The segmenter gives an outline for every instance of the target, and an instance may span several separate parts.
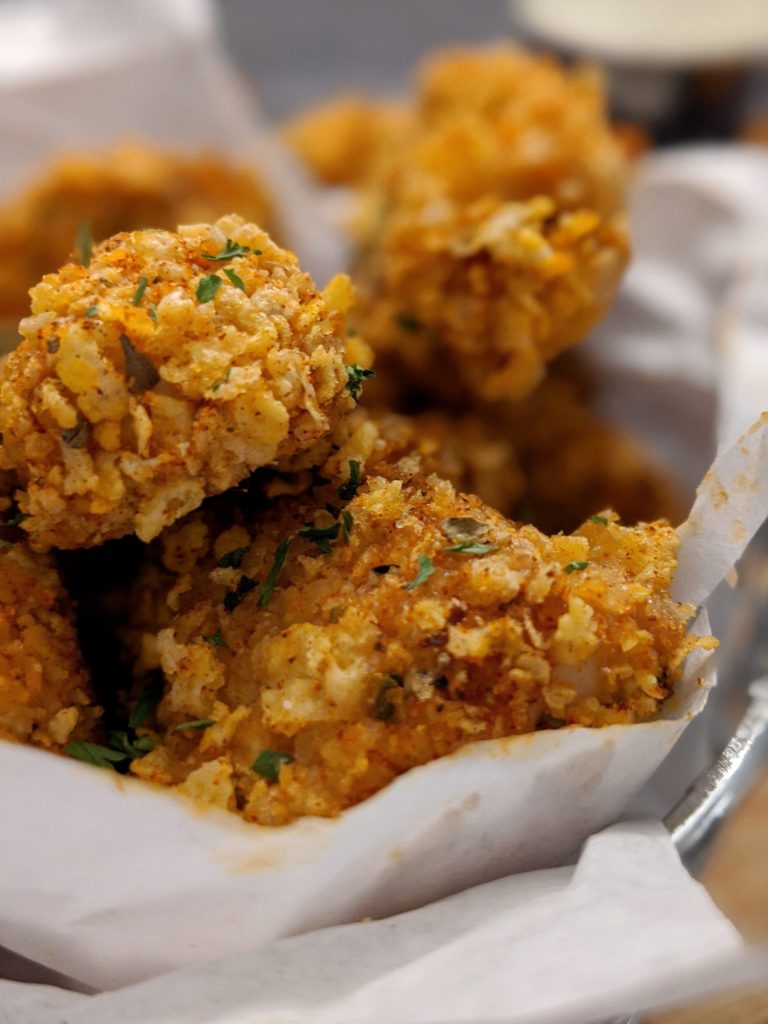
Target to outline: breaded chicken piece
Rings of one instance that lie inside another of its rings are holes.
[[[382,363],[413,383],[458,396],[462,389],[483,400],[519,399],[535,388],[553,356],[580,341],[609,305],[629,256],[623,214],[624,157],[607,121],[599,82],[590,72],[566,70],[554,62],[507,46],[483,50],[449,52],[432,59],[425,70],[411,134],[369,183],[367,204],[359,222],[360,256],[356,270],[359,298],[354,320]]]
[[[212,153],[186,155],[135,144],[124,144],[103,153],[79,153],[62,156],[49,165],[23,193],[7,202],[0,210],[0,317],[23,317],[29,310],[28,290],[47,273],[54,272],[71,258],[81,230],[98,242],[122,231],[156,228],[174,230],[179,223],[209,223],[232,211],[272,232],[275,218],[264,186],[252,168],[239,167]]]
[[[155,742],[154,750],[131,764],[134,774],[267,825],[279,825],[305,814],[331,816],[375,793],[402,772],[474,741],[575,724],[589,726],[650,720],[673,688],[689,650],[705,641],[685,635],[692,608],[674,603],[669,595],[677,538],[665,523],[624,529],[609,512],[568,536],[547,537],[531,526],[514,526],[475,498],[457,495],[450,484],[399,462],[388,477],[346,475],[263,509],[229,496],[166,532],[158,542],[168,580],[166,626],[155,635],[156,651],[166,679],[164,696],[142,736]]]
[[[311,107],[287,122],[282,129],[283,139],[318,181],[329,186],[358,186],[369,179],[383,158],[387,158],[406,135],[411,127],[412,115],[405,104],[362,98],[356,95],[344,95]]]
[[[57,751],[70,740],[89,737],[100,714],[93,701],[88,675],[83,664],[74,627],[74,612],[54,565],[48,556],[30,551],[22,541],[0,548],[0,738],[27,742]]]
[[[0,467],[17,471],[20,484],[18,499],[33,548],[77,548],[134,532],[145,541],[201,503],[205,496],[226,490],[256,468],[307,449],[354,406],[344,361],[345,313],[351,295],[347,278],[335,278],[321,295],[292,253],[278,248],[263,230],[230,215],[213,224],[184,227],[177,232],[147,231],[118,235],[96,248],[88,267],[70,264],[32,289],[32,315],[21,323],[23,342],[10,356],[0,379]]]

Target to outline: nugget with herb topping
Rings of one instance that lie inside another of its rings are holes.
[[[668,595],[678,539],[664,523],[622,528],[610,513],[594,517],[572,535],[545,536],[531,526],[514,526],[475,498],[457,495],[449,483],[420,474],[415,464],[409,477],[368,477],[350,460],[343,476],[296,497],[284,497],[252,519],[246,502],[232,508],[229,518],[196,516],[163,535],[165,567],[176,579],[167,596],[170,623],[155,636],[166,690],[145,735],[156,743],[152,752],[131,762],[134,774],[268,825],[280,825],[304,814],[331,816],[375,793],[402,772],[474,741],[569,725],[598,726],[653,718],[678,679],[685,656],[700,640],[685,635],[692,608],[674,603]]]
[[[87,267],[71,263],[32,289],[32,315],[21,323],[22,344],[11,354],[0,379],[0,465],[18,472],[18,498],[33,547],[76,548],[134,532],[144,541],[201,503],[205,496],[226,490],[257,468],[311,447],[353,404],[350,373],[344,363],[345,312],[351,297],[347,278],[337,277],[320,294],[293,254],[276,246],[262,229],[231,215],[213,224],[179,228],[179,232],[147,231],[117,235],[95,249]]]
[[[607,122],[601,89],[594,75],[507,47],[484,50],[451,52],[435,57],[425,70],[412,133],[370,182],[366,211],[360,218],[359,303],[354,315],[363,335],[396,373],[440,396],[468,393],[483,400],[520,399],[538,385],[551,358],[581,340],[609,305],[627,261],[628,248],[623,215],[624,158]]]

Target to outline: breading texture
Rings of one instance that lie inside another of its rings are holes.
[[[448,52],[433,59],[425,68],[412,132],[369,182],[367,206],[359,221],[360,254],[357,276],[360,300],[354,315],[361,332],[394,371],[440,395],[466,391],[483,400],[520,399],[539,384],[552,357],[581,340],[609,305],[628,259],[623,210],[624,158],[606,119],[601,89],[595,75],[584,70],[568,71],[553,61],[507,47],[485,50]]]
[[[144,541],[200,504],[205,496],[225,491],[256,468],[306,450],[353,406],[344,362],[345,312],[351,298],[348,279],[338,276],[320,294],[293,254],[276,246],[264,231],[232,214],[213,224],[182,227],[178,232],[148,231],[120,234],[97,247],[88,267],[70,264],[32,289],[32,316],[21,322],[22,344],[10,356],[0,380],[0,466],[18,472],[23,525],[35,548],[90,546],[134,531]]]
[[[145,145],[123,144],[105,152],[66,154],[53,161],[25,191],[0,207],[0,316],[22,318],[29,310],[28,290],[46,274],[55,271],[71,258],[81,226],[86,227],[97,243],[119,232],[151,228],[174,230],[179,223],[211,222],[233,210],[272,233],[275,227],[274,215],[265,187],[253,169],[239,166],[213,153],[186,154],[170,152]]]
[[[321,183],[332,186],[356,186],[365,182],[376,170],[381,160],[386,158],[405,136],[411,127],[412,114],[405,104],[367,99],[354,95],[344,95],[311,107],[288,121],[282,128],[282,138]]]
[[[75,632],[73,609],[50,557],[30,551],[21,541],[0,551],[0,738],[27,742],[57,751],[70,740],[89,737],[100,713],[94,704],[88,676],[83,664]]]
[[[685,636],[692,608],[672,602],[669,593],[678,538],[664,522],[624,529],[609,512],[569,535],[545,536],[532,526],[511,524],[476,498],[457,495],[451,485],[401,460],[389,466],[388,475],[368,476],[352,487],[353,444],[343,454],[349,474],[254,512],[244,494],[232,505],[233,496],[167,531],[159,541],[166,591],[165,627],[157,631],[155,652],[166,678],[165,694],[147,734],[157,742],[154,751],[132,763],[133,773],[267,825],[280,825],[304,814],[331,816],[368,797],[403,772],[475,741],[570,725],[598,726],[652,719],[673,688],[691,648],[711,641]],[[365,463],[364,442],[356,454]]]

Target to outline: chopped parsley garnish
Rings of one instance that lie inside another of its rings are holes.
[[[444,532],[448,538],[460,544],[474,541],[488,533],[489,526],[470,517],[453,517],[443,521],[442,526]]]
[[[76,449],[81,449],[86,447],[88,443],[90,435],[90,424],[84,418],[80,418],[74,427],[63,430],[61,434],[62,440],[70,447]]]
[[[0,539],[0,550],[5,550],[11,548],[15,546],[15,542],[8,541],[4,539]]]
[[[567,574],[571,574],[574,572],[584,570],[589,565],[589,561],[573,561],[564,566],[564,572]]]
[[[432,559],[428,556],[421,556],[419,559],[419,567],[416,577],[409,583],[405,585],[404,589],[411,591],[425,582],[434,574],[435,570]]]
[[[498,550],[498,546],[493,544],[465,541],[445,548],[445,552],[456,552],[474,555],[483,555]]]
[[[598,525],[607,526],[609,525],[609,520],[603,516],[597,515],[593,515],[589,517],[589,521]]]
[[[7,520],[3,521],[0,525],[7,527],[15,527],[20,525],[27,517],[24,513],[19,512]]]
[[[193,720],[175,725],[171,730],[172,731],[202,730],[214,724],[214,719],[201,719],[199,720]]]
[[[257,255],[261,255],[261,250],[255,249],[245,246],[239,244],[228,238],[224,247],[218,254],[213,254],[205,253],[202,257],[210,262],[226,262],[232,259],[250,254]]]
[[[356,495],[361,482],[360,462],[356,460],[348,460],[349,472],[349,477],[346,483],[342,484],[338,489],[338,494],[341,499],[347,501],[352,500]]]
[[[86,311],[85,316],[87,318],[91,318],[97,316],[99,313],[99,307],[95,305],[89,307]]]
[[[354,523],[352,514],[349,511],[343,510],[340,517],[342,529],[342,533],[345,543],[349,543],[349,539]]]
[[[223,376],[212,385],[211,391],[215,393],[225,384],[229,381],[231,373],[231,367],[227,367],[227,368]]]
[[[93,246],[93,239],[89,221],[82,221],[78,227],[75,243],[75,254],[78,260],[83,267],[88,268],[91,261]]]
[[[154,741],[149,737],[142,737],[131,739],[126,731],[121,730],[109,732],[109,749],[113,750],[124,755],[132,760],[142,757],[154,749]]]
[[[421,321],[411,314],[401,313],[396,316],[395,319],[396,324],[403,330],[410,333],[417,333],[423,329]]]
[[[197,299],[201,304],[205,304],[213,299],[223,282],[221,278],[216,274],[212,274],[202,278],[199,283],[196,292]]]
[[[383,721],[389,720],[393,715],[395,711],[395,705],[389,700],[388,695],[389,690],[403,686],[403,681],[399,676],[389,675],[381,685],[374,701],[373,712],[373,717],[378,720]]]
[[[221,627],[219,627],[214,634],[203,635],[202,640],[213,647],[222,648],[227,648],[228,646],[222,636]]]
[[[149,390],[155,387],[160,381],[160,376],[155,366],[147,356],[137,351],[132,342],[125,334],[120,334],[120,343],[124,354],[125,366],[125,376],[128,383],[128,390],[134,394]]]
[[[391,569],[399,568],[399,564],[391,563],[389,564],[383,564],[373,567],[373,572],[380,575],[384,575],[388,574]]]
[[[154,712],[163,696],[163,679],[162,674],[158,672],[144,687],[139,694],[129,717],[128,724],[130,728],[135,729],[141,726]]]
[[[358,364],[346,365],[347,377],[348,375],[347,386],[349,392],[357,405],[362,388],[363,381],[376,375],[373,370],[363,368]]]
[[[258,582],[249,577],[242,575],[239,580],[236,589],[228,593],[224,599],[224,606],[227,611],[231,612],[237,607],[248,593],[258,587]]]
[[[146,307],[147,312],[151,319],[156,322],[157,320],[157,307],[155,303],[148,303]]]
[[[282,541],[276,548],[272,566],[266,578],[260,594],[258,604],[259,608],[263,608],[267,606],[271,599],[286,560],[288,551],[294,536],[289,536]]]
[[[68,756],[102,768],[113,768],[115,764],[129,759],[129,755],[124,751],[118,751],[99,744],[85,741],[71,741],[64,746],[63,752]]]
[[[245,292],[245,285],[242,279],[232,270],[228,268],[224,268],[223,271],[224,275],[228,278],[232,285]]]
[[[267,749],[263,749],[251,765],[251,770],[260,775],[271,783],[277,783],[279,780],[280,769],[282,765],[292,763],[294,759],[291,755],[284,752]]]
[[[217,564],[221,568],[240,568],[243,559],[250,547],[246,546],[233,549],[220,557]]]
[[[139,282],[131,301],[132,305],[136,306],[140,303],[148,284],[148,277],[145,275],[141,275]]]
[[[325,554],[331,554],[331,541],[337,540],[341,526],[338,521],[325,527],[316,527],[308,525],[301,528],[297,531],[297,535],[314,543]]]

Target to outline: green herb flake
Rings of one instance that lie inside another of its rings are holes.
[[[255,249],[245,246],[239,244],[228,238],[224,247],[218,254],[211,254],[207,253],[203,254],[203,258],[210,262],[227,262],[235,258],[250,255],[261,255],[261,250]]]
[[[214,393],[218,391],[221,387],[229,381],[231,373],[231,367],[228,367],[225,372],[223,376],[212,385],[211,390]]]
[[[443,549],[447,552],[455,552],[473,555],[483,555],[498,550],[498,545],[465,541],[445,548]]]
[[[355,460],[348,460],[349,474],[348,480],[338,488],[338,495],[342,500],[349,501],[355,497],[359,488],[361,481],[361,465],[359,461]]]
[[[147,312],[150,318],[153,322],[157,322],[157,305],[154,303],[148,303],[146,307]]]
[[[340,521],[341,519],[342,534],[344,542],[348,544],[351,532],[354,524],[354,520],[352,515],[349,511],[345,510],[341,512]]]
[[[362,389],[363,381],[374,376],[375,372],[372,370],[363,368],[358,364],[346,365],[347,377],[347,387],[356,404],[358,404],[360,395]]]
[[[126,731],[120,730],[109,732],[109,749],[124,755],[124,759],[139,759],[154,749],[155,743],[150,737],[142,737],[131,739]]]
[[[411,591],[428,580],[436,571],[431,558],[427,556],[421,556],[419,559],[419,567],[416,577],[409,583],[405,585],[404,589]]]
[[[131,300],[131,305],[138,306],[143,296],[148,284],[148,278],[145,274],[140,276],[138,285]]]
[[[239,580],[236,589],[227,594],[224,599],[224,607],[229,612],[235,610],[247,594],[254,590],[259,585],[257,581],[243,575]]]
[[[419,333],[423,328],[423,324],[413,315],[406,313],[400,313],[395,318],[395,323],[403,330],[409,333]]]
[[[94,244],[89,221],[82,221],[78,226],[74,250],[76,256],[78,260],[83,267],[88,268],[91,262],[93,247]]]
[[[213,647],[222,648],[228,648],[228,645],[222,636],[221,627],[219,627],[214,634],[203,635],[202,640]]]
[[[0,539],[0,550],[6,550],[11,548],[15,546],[15,543],[4,539]]]
[[[270,783],[277,783],[279,780],[280,769],[282,765],[292,763],[294,759],[291,755],[281,751],[277,751],[269,749],[264,749],[259,754],[251,765],[251,770],[260,775]]]
[[[120,343],[124,354],[125,366],[125,376],[128,383],[128,390],[133,394],[153,389],[160,381],[160,376],[156,368],[149,358],[137,350],[131,341],[125,334],[120,334]]]
[[[130,728],[137,729],[154,713],[163,696],[164,682],[162,674],[158,672],[153,677],[142,689],[130,714],[128,722]]]
[[[316,527],[308,525],[301,528],[297,531],[297,535],[314,543],[323,553],[327,555],[331,553],[331,541],[336,540],[339,534],[341,525],[338,521],[326,527]]]
[[[171,730],[171,732],[193,730],[203,730],[214,724],[214,719],[201,719],[199,720],[193,720],[175,725]]]
[[[224,268],[223,271],[224,275],[228,278],[231,284],[240,290],[245,291],[245,285],[242,279],[232,270],[228,268]]]
[[[99,307],[95,305],[91,305],[86,311],[85,316],[87,318],[93,318],[99,314]]]
[[[90,436],[90,426],[87,420],[80,418],[74,427],[66,429],[61,432],[61,437],[65,444],[74,449],[81,449],[87,447]]]
[[[589,521],[595,524],[605,526],[609,526],[609,521],[607,518],[600,515],[593,515],[589,517]]]
[[[373,572],[379,575],[385,575],[389,573],[391,569],[395,569],[399,568],[399,564],[391,563],[389,564],[383,564],[373,567]]]
[[[395,712],[395,705],[388,699],[388,692],[394,688],[398,688],[403,686],[403,681],[399,676],[389,675],[381,685],[374,700],[373,711],[373,717],[380,721],[386,721],[392,718]]]
[[[63,753],[72,758],[103,768],[113,768],[114,764],[127,760],[129,755],[122,751],[117,751],[99,744],[83,741],[71,741],[64,746]]]
[[[581,571],[587,568],[590,563],[587,561],[573,561],[564,566],[564,571],[567,575],[577,571]]]
[[[244,557],[249,550],[248,546],[233,549],[220,557],[217,564],[221,568],[240,568]]]
[[[221,278],[216,274],[212,274],[202,278],[199,283],[196,292],[197,299],[201,304],[205,304],[213,299],[223,282]]]
[[[259,608],[264,608],[269,604],[285,563],[290,545],[294,536],[289,536],[280,543],[275,551],[273,562],[265,581],[260,594],[258,604]]]
[[[26,514],[19,512],[7,520],[3,521],[0,525],[7,527],[17,527],[27,518]]]
[[[470,517],[453,517],[443,521],[442,526],[444,532],[447,537],[459,544],[474,542],[488,533],[489,526]]]

